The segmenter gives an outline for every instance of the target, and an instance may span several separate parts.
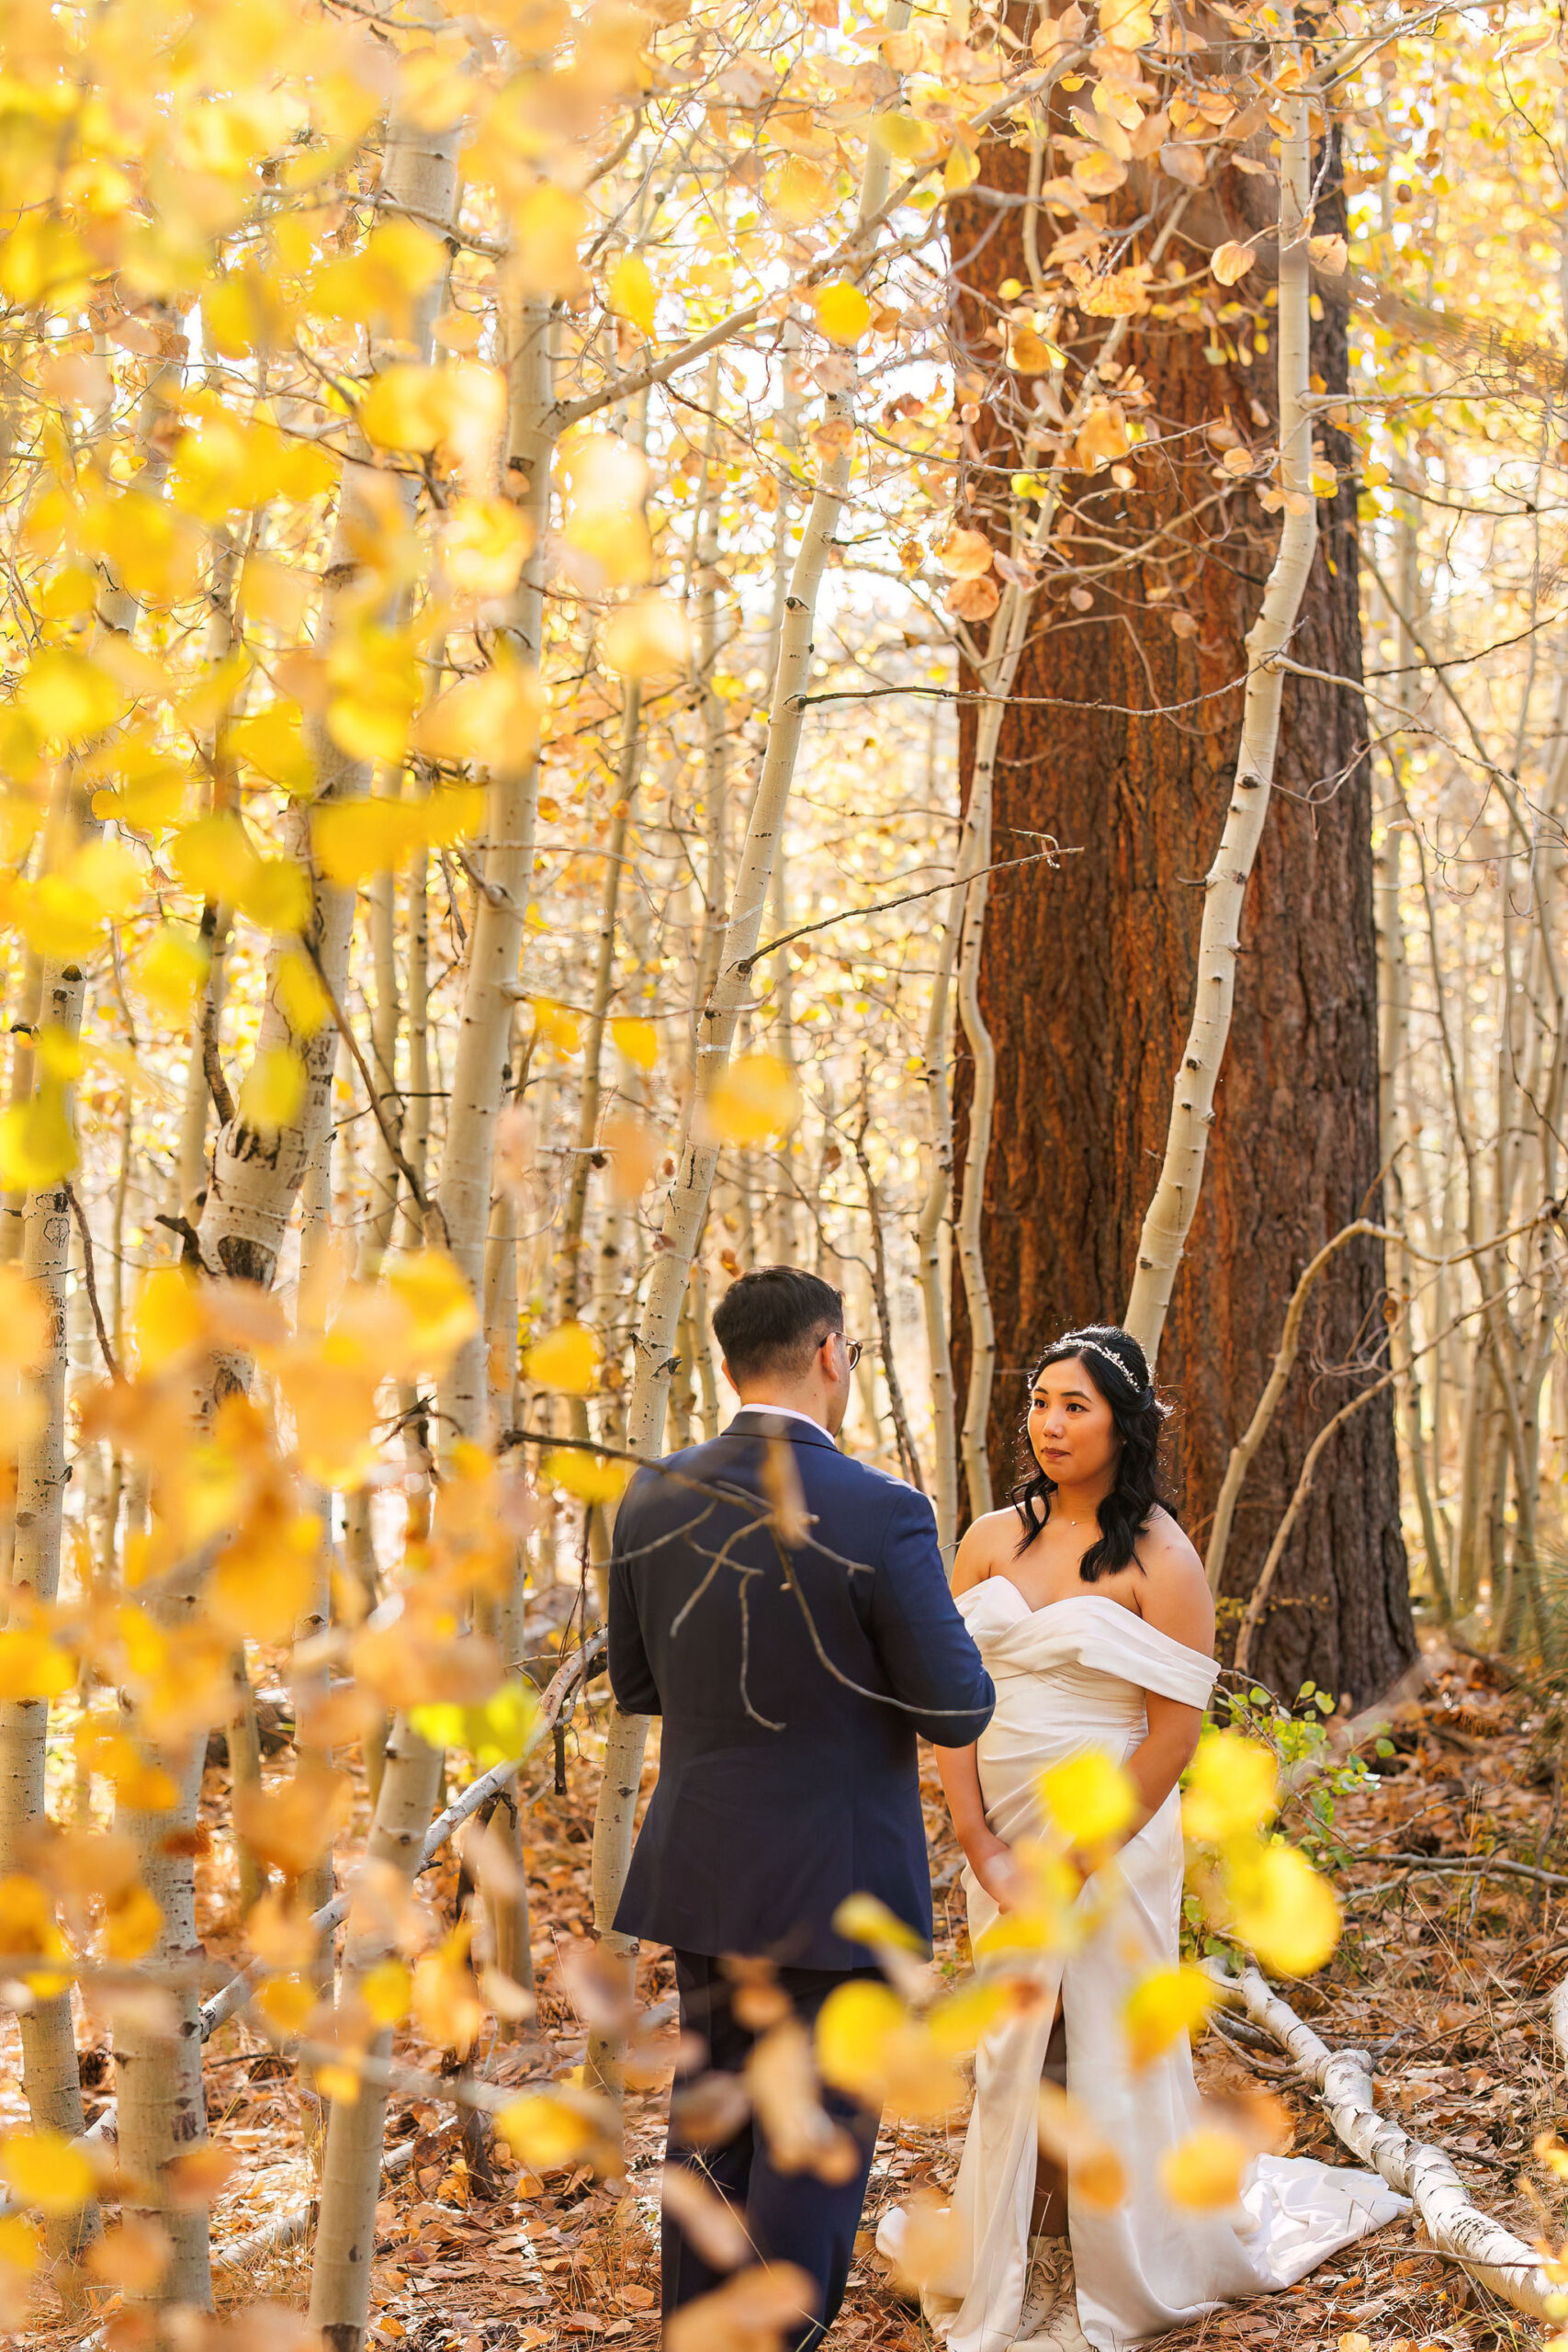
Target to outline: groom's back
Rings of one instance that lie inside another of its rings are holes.
[[[916,1765],[916,1731],[945,1745],[967,1744],[989,1719],[992,1688],[948,1592],[929,1502],[901,1483],[840,1453],[824,1428],[749,1408],[723,1436],[638,1474],[617,1517],[612,1579],[610,1673],[621,1706],[663,1716],[660,1771],[617,1921],[625,1929],[696,1951],[769,1952],[801,1966],[844,1968],[859,1956],[831,1932],[832,1912],[847,1894],[872,1891],[920,1932],[930,1933],[930,1894]]]

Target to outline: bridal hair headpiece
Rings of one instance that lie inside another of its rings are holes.
[[[1125,1380],[1142,1395],[1148,1383],[1140,1381],[1132,1368],[1112,1350],[1092,1338],[1069,1333],[1057,1343],[1058,1347],[1079,1352],[1089,1351],[1111,1363]]]

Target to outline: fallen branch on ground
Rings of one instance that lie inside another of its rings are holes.
[[[1376,2112],[1370,2058],[1363,2050],[1331,2051],[1253,1968],[1234,1978],[1212,1969],[1223,1998],[1240,2007],[1252,2024],[1269,2033],[1294,2062],[1299,2075],[1314,2086],[1339,2140],[1399,2193],[1412,2198],[1432,2246],[1509,2305],[1538,2319],[1555,2319],[1561,2312],[1563,2290],[1550,2280],[1535,2250],[1474,2205],[1450,2156],[1442,2149],[1412,2141],[1398,2123]]]

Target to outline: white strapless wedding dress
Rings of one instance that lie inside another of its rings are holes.
[[[950,2317],[932,2316],[952,2352],[1008,2352],[1021,2315],[1035,2177],[1037,2096],[1059,1989],[1065,2019],[1068,2088],[1120,2156],[1128,2187],[1123,2202],[1108,2211],[1068,2199],[1079,2324],[1091,2346],[1111,2352],[1192,2320],[1215,2305],[1289,2286],[1338,2250],[1408,2209],[1375,2175],[1261,2154],[1248,2167],[1239,2205],[1227,2212],[1178,2209],[1160,2190],[1159,2158],[1204,2123],[1187,2037],[1137,2074],[1127,2066],[1122,2013],[1129,1991],[1152,1966],[1176,1962],[1185,1858],[1175,1792],[1118,1857],[1123,1889],[1102,1927],[1072,1954],[1002,1955],[993,1966],[1031,1965],[1043,1999],[987,2037],[976,2054],[976,2089],[953,2198],[966,2251],[961,2272],[935,2283],[959,2299]],[[1086,1591],[1032,1611],[1014,1583],[994,1575],[957,1601],[997,1688],[997,1708],[976,1753],[988,1824],[1010,1843],[1038,1829],[1034,1780],[1043,1767],[1092,1747],[1124,1760],[1145,1734],[1145,1690],[1201,1708],[1219,1671],[1213,1662],[1150,1627],[1124,1605]],[[964,1873],[972,1947],[998,1917],[998,1907],[967,1871]],[[877,2243],[897,2261],[903,2215],[886,2219]]]

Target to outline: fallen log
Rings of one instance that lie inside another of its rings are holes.
[[[1376,2111],[1371,2058],[1360,2049],[1330,2050],[1253,1968],[1233,1978],[1216,1967],[1210,1970],[1227,2005],[1234,2005],[1291,2056],[1301,2077],[1313,2086],[1339,2140],[1399,2193],[1412,2198],[1432,2247],[1499,2299],[1539,2320],[1560,2321],[1568,2312],[1568,2295],[1550,2279],[1536,2250],[1474,2205],[1450,2156],[1439,2148],[1411,2140],[1399,2124]]]

